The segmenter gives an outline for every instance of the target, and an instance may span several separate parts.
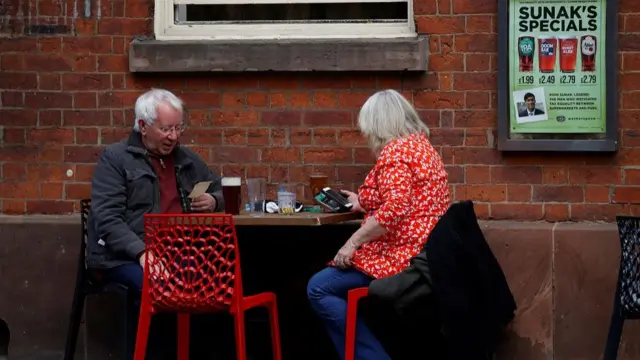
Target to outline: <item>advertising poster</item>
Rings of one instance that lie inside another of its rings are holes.
[[[509,72],[510,82],[510,133],[571,133],[582,134],[606,132],[606,64],[605,60],[606,0],[510,0],[510,22],[509,26],[510,56]]]

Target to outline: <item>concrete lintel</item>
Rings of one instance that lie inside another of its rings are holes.
[[[389,39],[315,40],[231,41],[181,41],[135,40],[130,44],[129,67],[131,72],[229,72],[252,71],[427,71],[429,42],[427,36],[417,36],[413,38]]]

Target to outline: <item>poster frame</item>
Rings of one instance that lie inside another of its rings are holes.
[[[606,42],[604,46],[606,66],[606,79],[604,84],[606,91],[606,117],[605,121],[606,129],[603,138],[602,134],[521,134],[512,134],[510,130],[511,126],[510,111],[512,104],[510,85],[510,62],[514,60],[510,58],[509,28],[510,24],[510,2],[516,0],[498,0],[498,99],[498,150],[503,151],[535,152],[539,151],[570,152],[614,152],[619,149],[618,132],[618,111],[619,107],[618,74],[618,0],[602,0],[606,5],[606,24],[605,28]]]

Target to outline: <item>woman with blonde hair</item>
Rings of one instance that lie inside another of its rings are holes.
[[[358,120],[359,129],[367,139],[377,158],[376,163],[356,193],[343,191],[353,204],[353,210],[366,213],[362,225],[344,244],[328,267],[315,274],[308,283],[307,294],[312,307],[324,323],[341,359],[344,359],[347,292],[355,288],[368,286],[372,280],[394,275],[409,266],[409,260],[420,252],[430,232],[449,206],[448,176],[440,156],[428,140],[429,130],[410,103],[399,92],[392,90],[383,90],[372,95],[361,108]],[[369,360],[390,360],[389,355],[360,318],[356,328],[356,359]]]

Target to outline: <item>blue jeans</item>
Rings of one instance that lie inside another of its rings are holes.
[[[355,269],[342,270],[334,267],[327,267],[313,276],[309,281],[307,288],[307,295],[312,307],[324,323],[331,339],[339,354],[340,359],[344,359],[345,351],[347,296],[349,290],[356,288],[368,286],[373,279],[367,275]],[[362,320],[358,318],[356,328],[355,358],[359,360],[391,360],[391,359],[375,336]]]

